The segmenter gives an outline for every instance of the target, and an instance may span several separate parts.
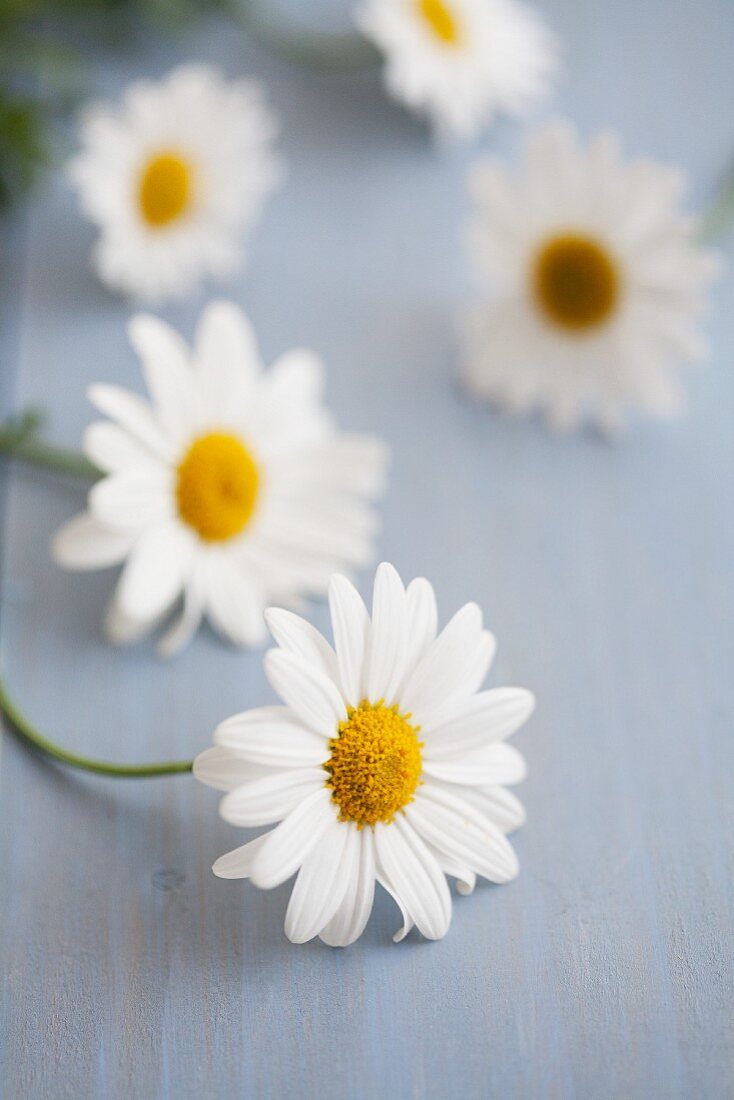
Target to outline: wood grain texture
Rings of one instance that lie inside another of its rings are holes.
[[[472,294],[459,245],[465,212],[464,154],[436,155],[418,124],[384,98],[375,74],[320,77],[290,71],[216,25],[160,52],[99,59],[98,86],[115,94],[133,74],[161,72],[179,57],[201,57],[263,78],[280,113],[289,175],[253,237],[249,270],[227,291],[250,311],[267,360],[293,345],[314,346],[328,362],[328,396],[344,426],[382,433],[395,450],[380,551],[407,576],[423,573],[436,582],[444,619],[464,599],[478,599],[501,643],[492,682],[530,686],[540,699],[537,714],[517,740],[531,766],[522,794],[530,819],[515,841],[523,869],[516,883],[457,899],[451,932],[443,942],[390,944],[398,913],[383,895],[363,940],[347,951],[288,945],[282,930],[288,887],[269,893],[212,878],[210,864],[243,837],[216,817],[216,795],[185,777],[129,783],[78,776],[44,763],[4,734],[0,748],[0,1092],[5,1098],[421,1098],[425,1097],[724,1098],[734,1092],[734,812],[733,657],[734,647],[734,283],[730,274],[719,287],[709,328],[715,351],[710,369],[690,377],[690,414],[675,428],[640,424],[619,448],[589,437],[557,442],[535,423],[513,425],[467,401],[452,383],[454,313]],[[205,633],[175,664],[160,664],[148,645],[120,653],[101,644],[98,625],[113,577],[62,575],[48,559],[48,537],[83,501],[78,487],[35,473],[3,470],[1,661],[19,701],[37,724],[73,748],[127,761],[184,756],[205,747],[221,717],[270,699],[257,656],[236,654]],[[734,149],[734,10],[728,1],[549,0],[544,6],[566,43],[567,68],[557,104],[589,130],[607,122],[622,131],[628,149],[690,166],[697,202],[709,195]],[[5,402],[48,405],[55,439],[73,445],[91,416],[83,391],[94,380],[142,385],[123,330],[129,309],[97,285],[87,266],[92,236],[59,178],[32,205],[27,234],[15,229],[3,248],[0,352]],[[204,297],[165,314],[190,335]],[[512,154],[520,132],[500,127],[486,148]]]

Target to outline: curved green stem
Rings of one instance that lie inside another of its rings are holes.
[[[234,11],[247,32],[256,40],[271,52],[294,64],[318,70],[340,71],[371,67],[379,63],[381,56],[376,47],[358,32],[339,34],[328,34],[296,29],[287,26],[271,14],[260,0],[240,0],[234,6]]]
[[[102,476],[102,472],[82,455],[76,452],[44,443],[38,439],[38,432],[44,420],[37,410],[30,410],[18,418],[9,422],[0,429],[0,453],[20,459],[26,462],[69,475],[90,480],[97,480]]]
[[[46,738],[35,729],[20,711],[11,699],[1,679],[0,681],[0,711],[5,717],[9,725],[19,737],[38,751],[66,765],[85,771],[107,776],[121,778],[138,778],[157,777],[191,772],[194,761],[188,760],[136,765],[117,764],[86,757],[67,751]]]

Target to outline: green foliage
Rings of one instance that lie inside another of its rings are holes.
[[[41,106],[33,100],[14,99],[6,89],[0,89],[0,207],[5,207],[32,185],[39,170],[47,160],[47,148],[44,112]]]
[[[325,34],[285,25],[274,14],[269,0],[0,0],[0,209],[9,205],[29,188],[53,155],[53,121],[72,106],[83,92],[85,56],[121,40],[133,40],[141,30],[154,27],[170,32],[200,14],[224,13],[264,47],[295,64],[323,71],[369,66],[379,62],[377,49],[359,34]]]
[[[55,120],[75,103],[83,91],[85,56],[104,42],[125,37],[148,22],[171,29],[212,5],[203,0],[0,0],[0,209],[6,208],[28,190],[52,158],[52,131]]]

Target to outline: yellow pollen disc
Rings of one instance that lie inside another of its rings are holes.
[[[191,164],[175,153],[163,152],[150,159],[145,165],[140,176],[138,196],[142,218],[153,228],[161,228],[180,218],[191,206],[193,195],[193,173]]]
[[[417,6],[419,14],[423,18],[435,35],[443,43],[447,45],[457,45],[460,36],[458,23],[449,5],[442,0],[417,0]]]
[[[195,440],[177,468],[176,499],[180,518],[195,530],[203,540],[213,542],[226,540],[240,533],[250,520],[255,506],[260,479],[257,465],[247,448],[237,437],[224,433],[212,432]]]
[[[329,742],[331,756],[324,766],[330,777],[325,785],[332,790],[333,801],[340,807],[339,820],[356,822],[358,828],[391,822],[395,814],[411,802],[419,782],[422,769],[421,750],[424,744],[417,739],[420,727],[409,724],[410,715],[401,716],[396,707],[386,707],[381,702],[373,705],[365,700],[358,707],[349,709],[347,719],[340,724],[338,736]]]
[[[604,247],[592,239],[580,235],[568,234],[553,238],[543,245],[536,256],[532,279],[533,292],[539,306],[549,320],[561,327],[578,332],[595,327],[608,320],[617,306],[620,289],[620,279],[616,262]]]

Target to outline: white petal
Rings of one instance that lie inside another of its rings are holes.
[[[286,915],[285,934],[292,943],[305,943],[319,933],[331,919],[341,903],[350,880],[352,867],[358,861],[358,847],[351,830],[342,823],[334,820],[319,842],[303,862],[291,895]]]
[[[304,448],[297,456],[291,454],[283,456],[281,460],[291,482],[304,485],[321,484],[324,490],[359,494],[368,497],[378,496],[383,490],[385,482],[385,468],[390,454],[385,442],[375,438],[341,433]]]
[[[109,643],[116,646],[124,646],[133,644],[139,641],[153,630],[168,609],[164,608],[162,612],[147,618],[140,619],[127,616],[119,604],[117,590],[111,598],[106,609],[103,622],[103,633]]]
[[[435,595],[432,585],[424,578],[415,578],[408,586],[406,593],[407,619],[406,657],[404,675],[404,683],[435,640],[437,632],[437,609]]]
[[[451,917],[451,899],[445,877],[431,852],[404,818],[397,816],[390,825],[378,825],[375,829],[376,853],[382,876],[389,884],[391,892],[400,897],[411,918],[423,935],[430,939],[440,939],[447,933]]]
[[[128,323],[128,336],[141,361],[145,378],[159,421],[166,432],[176,439],[181,439],[185,434],[190,432],[196,410],[189,349],[179,333],[158,318],[148,314],[136,314]]]
[[[295,348],[281,355],[272,365],[263,381],[263,396],[266,400],[268,409],[274,411],[290,405],[303,406],[318,404],[321,400],[324,380],[324,367],[319,355],[308,349]]]
[[[268,835],[252,864],[250,875],[255,885],[262,889],[274,888],[294,874],[334,822],[335,813],[330,790],[322,788],[303,800],[297,808]]]
[[[121,427],[109,421],[98,421],[88,426],[85,430],[83,438],[83,450],[89,460],[105,472],[119,473],[139,469],[154,469],[160,461],[149,449],[140,443]]]
[[[158,469],[142,470],[110,475],[97,482],[89,492],[89,510],[101,522],[121,530],[138,531],[145,527],[172,518],[174,513],[171,477],[168,471],[162,467]]]
[[[259,772],[258,765],[254,765],[232,750],[222,746],[214,746],[197,755],[193,763],[193,774],[196,779],[208,786],[221,791],[229,792],[252,780]]]
[[[457,796],[468,802],[485,815],[506,834],[522,826],[526,819],[525,809],[515,795],[504,787],[499,785],[477,787],[446,782],[430,776],[430,787],[445,789],[449,794]]]
[[[457,876],[456,888],[458,893],[464,896],[469,896],[473,893],[476,883],[476,875],[472,872],[462,872],[460,876]]]
[[[335,574],[329,583],[329,603],[339,677],[345,699],[350,706],[357,707],[363,699],[364,691],[363,676],[365,645],[369,627],[369,616],[363,601],[354,586],[343,576]]]
[[[426,758],[445,758],[449,756],[460,756],[510,736],[522,726],[534,709],[535,701],[531,691],[514,688],[500,688],[488,690],[446,705],[422,724],[421,733],[426,743]]]
[[[431,646],[410,677],[401,696],[401,709],[412,713],[420,725],[428,719],[432,711],[438,707],[456,690],[475,654],[481,631],[481,612],[476,604],[468,603],[457,612]]]
[[[301,504],[294,502],[286,507],[279,506],[271,508],[262,523],[260,533],[262,540],[274,548],[276,554],[288,555],[320,561],[343,563],[350,565],[363,565],[371,561],[373,553],[371,535],[349,523],[340,524],[329,517],[320,516],[317,509],[311,507],[306,503]],[[322,587],[327,588],[328,578]],[[323,590],[320,582],[317,590]]]
[[[234,879],[249,878],[253,860],[270,834],[266,833],[242,846],[223,855],[215,862],[212,868],[214,874],[221,878],[228,879]]]
[[[375,876],[374,843],[371,829],[357,830],[356,825],[345,826],[356,840],[357,846],[357,855],[350,865],[350,874],[343,900],[328,923],[320,932],[321,939],[330,946],[343,947],[355,942],[362,934],[371,913],[374,898]]]
[[[393,942],[397,943],[402,942],[412,929],[414,923],[411,918],[402,899],[398,895],[392,887],[390,883],[378,870],[376,880],[379,884],[392,898],[400,910],[402,921],[401,927],[397,930],[393,936]]]
[[[157,421],[149,404],[139,395],[116,386],[95,384],[87,391],[89,399],[96,408],[113,419],[136,439],[164,461],[172,461],[174,449],[170,440],[166,437]]]
[[[400,577],[392,565],[383,562],[378,568],[375,576],[371,627],[367,644],[366,671],[366,696],[373,703],[383,700],[387,706],[395,702],[395,694],[402,678],[405,657],[407,617],[405,592]]]
[[[458,693],[465,695],[473,694],[480,689],[486,678],[495,655],[497,646],[496,638],[489,630],[482,630],[474,655],[467,665],[464,676],[462,677],[457,689]]]
[[[301,657],[282,650],[270,650],[265,656],[265,672],[272,686],[286,705],[312,730],[329,739],[337,735],[338,725],[347,717],[344,701],[334,683]]]
[[[521,827],[526,822],[526,813],[522,804],[514,794],[501,786],[490,786],[475,790],[469,790],[472,796],[471,801],[481,809],[491,821],[506,833],[510,832]]]
[[[214,732],[215,744],[229,748],[252,763],[276,767],[310,767],[325,763],[330,753],[323,739],[304,727],[285,707],[274,706],[255,709],[234,716],[221,723]]]
[[[196,354],[205,388],[217,407],[226,411],[228,401],[232,400],[234,387],[248,386],[254,382],[259,372],[259,357],[255,335],[249,320],[238,306],[229,301],[215,301],[206,307],[197,326],[196,339]]]
[[[302,448],[321,443],[330,431],[331,419],[321,400],[324,370],[320,359],[311,351],[296,349],[280,357],[263,377],[258,387],[257,398],[257,413],[252,426],[257,447],[269,460],[282,459]]]
[[[476,883],[476,874],[463,863],[448,856],[443,852],[429,844],[428,846],[445,875],[452,877],[456,879],[457,892],[468,897],[474,891]]]
[[[117,591],[118,604],[123,614],[134,620],[148,620],[159,615],[171,605],[180,593],[190,572],[193,554],[192,540],[179,524],[172,522],[158,525],[143,533],[132,550],[122,573]]]
[[[486,783],[476,784],[489,786],[502,785],[512,785],[523,781],[527,775],[527,767],[524,756],[513,746],[503,743],[497,743],[486,750],[485,770],[491,776]]]
[[[206,556],[203,578],[206,612],[214,627],[234,644],[242,646],[255,646],[261,644],[266,636],[262,593],[244,567],[237,562],[232,555],[225,552],[209,551]]]
[[[147,619],[132,619],[129,615],[125,615],[118,602],[117,593],[113,593],[107,605],[102,621],[102,633],[112,646],[132,646],[151,632],[162,618],[159,614]]]
[[[184,590],[183,605],[181,612],[170,628],[160,640],[156,648],[159,655],[164,658],[169,658],[180,652],[191,639],[198,629],[202,621],[204,610],[203,593],[199,570],[195,567]]]
[[[83,513],[75,517],[62,526],[55,534],[52,541],[51,550],[54,560],[62,567],[74,570],[91,570],[112,566],[120,563],[127,555],[133,544],[133,538],[129,534],[111,530],[88,513]]]
[[[292,547],[288,547],[264,537],[258,532],[257,536],[253,534],[243,552],[270,592],[269,600],[275,598],[273,593],[277,593],[277,599],[282,606],[293,607],[291,600],[297,600],[302,593],[319,594],[326,593],[331,576],[338,567],[331,559],[311,556]]]
[[[280,608],[268,608],[265,613],[266,623],[278,645],[285,650],[299,655],[311,663],[322,673],[331,679],[336,679],[337,671],[335,654],[323,635],[305,619],[287,610]]]
[[[436,759],[424,755],[423,768],[425,774],[452,783],[461,785],[476,786],[508,785],[520,782],[525,778],[526,770],[524,759],[516,749],[502,742],[454,758],[450,754]]]
[[[426,783],[417,792],[414,800],[406,809],[406,816],[427,843],[440,850],[449,858],[496,883],[508,882],[518,874],[518,864],[514,851],[500,829],[466,800],[451,794],[444,788],[437,788]]]
[[[221,803],[219,812],[222,818],[230,824],[243,827],[268,825],[283,819],[307,797],[324,786],[327,775],[323,768],[296,768],[291,770],[281,770],[247,782],[228,793]]]

